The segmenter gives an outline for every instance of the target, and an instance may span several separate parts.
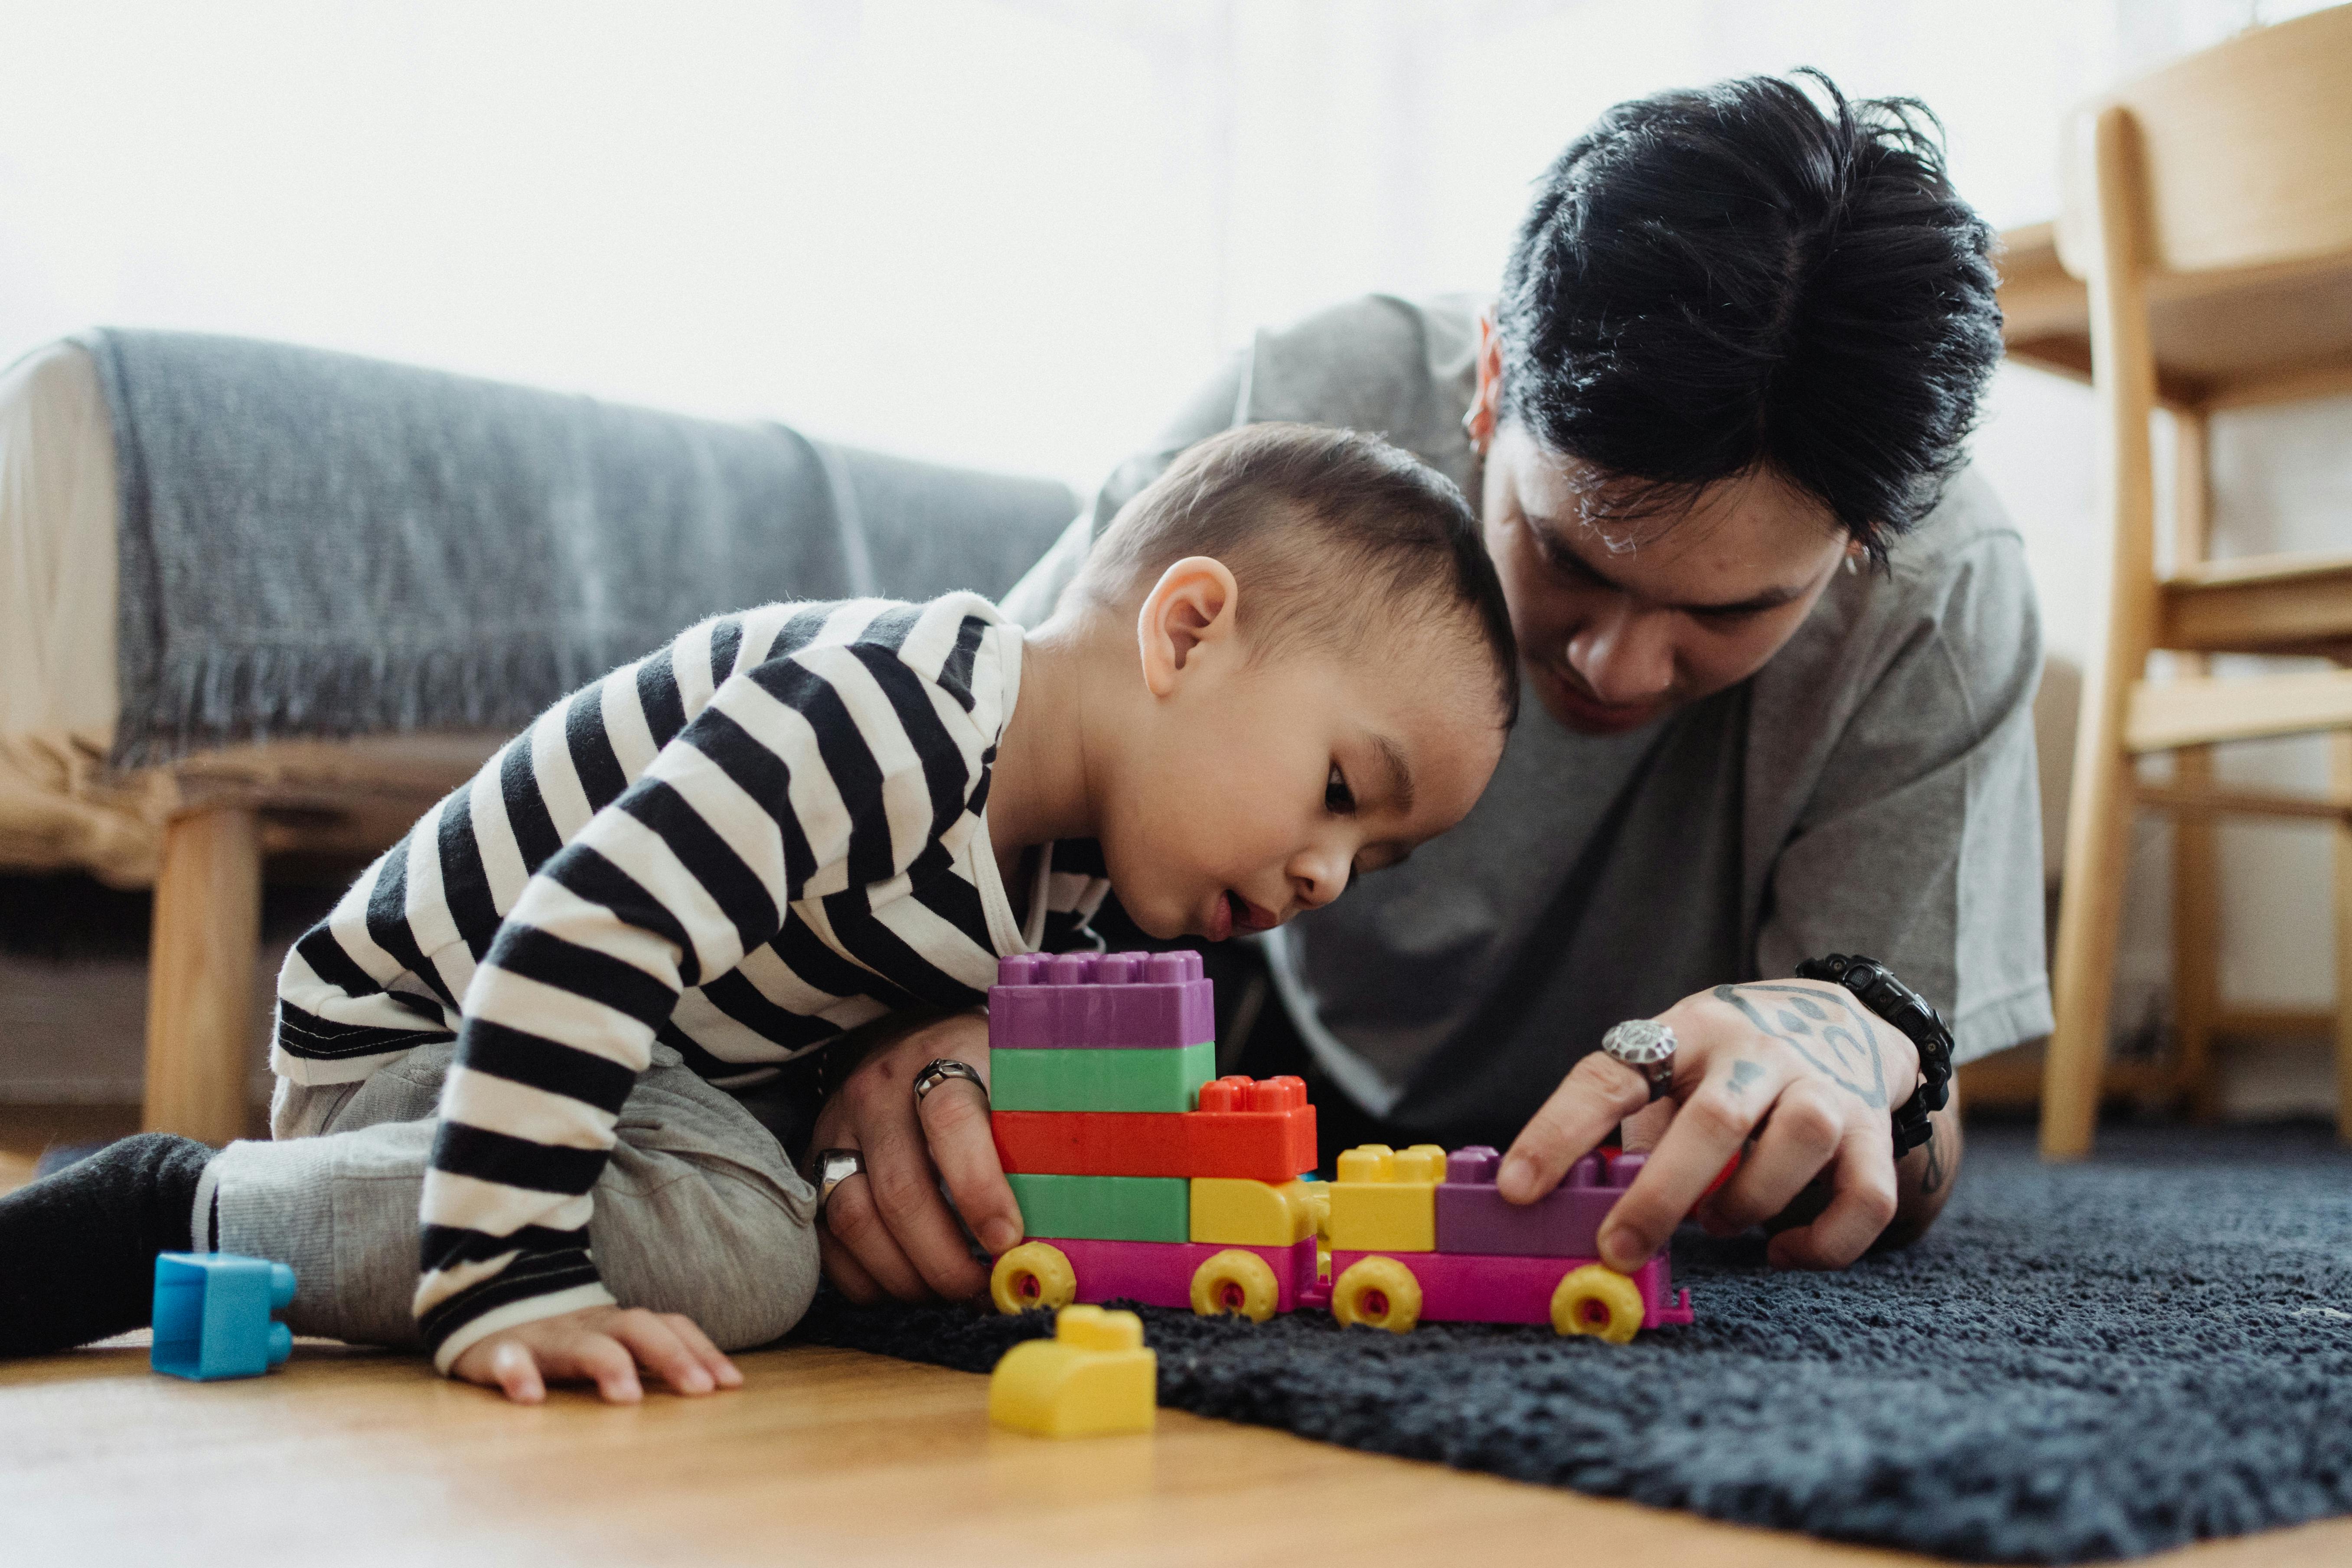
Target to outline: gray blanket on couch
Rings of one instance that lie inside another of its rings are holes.
[[[706,616],[771,600],[876,594],[919,599],[961,587],[1001,595],[1075,515],[1076,499],[1061,483],[961,471],[817,443],[784,426],[699,420],[299,347],[195,334],[104,330],[89,335],[114,424],[121,484],[118,764],[153,764],[206,746],[272,736],[337,736],[417,728],[516,728],[560,696]]]

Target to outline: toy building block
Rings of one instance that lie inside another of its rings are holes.
[[[996,1111],[1182,1113],[1194,1110],[1201,1089],[1215,1076],[1214,1044],[1211,1041],[1174,1049],[991,1048],[990,1096],[992,1107]]]
[[[1329,1243],[1336,1256],[1339,1251],[1423,1252],[1436,1248],[1433,1194],[1445,1167],[1445,1152],[1434,1145],[1416,1145],[1401,1152],[1381,1144],[1367,1144],[1340,1153],[1337,1165],[1337,1180],[1330,1184]]]
[[[1433,1252],[1390,1258],[1372,1252],[1334,1249],[1331,1258],[1334,1315],[1404,1331],[1419,1321],[1552,1324],[1561,1333],[1592,1333],[1622,1342],[1640,1328],[1691,1322],[1688,1291],[1674,1292],[1665,1252],[1655,1255],[1630,1276],[1618,1274],[1588,1258],[1458,1254]],[[1368,1275],[1381,1289],[1369,1313],[1357,1306],[1355,1298],[1373,1294],[1358,1289]],[[1408,1289],[1398,1289],[1393,1271],[1402,1268],[1410,1278]],[[1353,1281],[1349,1276],[1360,1264],[1368,1266]],[[1400,1297],[1415,1296],[1407,1311]]]
[[[153,1298],[151,1365],[155,1372],[192,1380],[207,1381],[259,1375],[289,1357],[292,1346],[292,1330],[271,1315],[291,1304],[297,1286],[295,1271],[285,1264],[232,1254],[165,1252],[157,1257]]]
[[[1079,1301],[1133,1300],[1146,1305],[1192,1310],[1210,1316],[1234,1311],[1259,1321],[1318,1302],[1317,1247],[1311,1238],[1281,1247],[1210,1243],[1155,1243],[1060,1237],[1025,1242],[1000,1257],[991,1280],[992,1297],[1000,1310],[1009,1312]]]
[[[1189,1183],[1180,1178],[1113,1177],[1057,1173],[1009,1173],[1007,1177],[1022,1213],[1024,1229],[1033,1236],[1111,1240],[1182,1242],[1189,1238],[1190,1211]]]
[[[1598,1256],[1597,1228],[1644,1163],[1643,1155],[1626,1155],[1611,1162],[1591,1153],[1575,1162],[1557,1188],[1524,1206],[1504,1200],[1495,1184],[1501,1156],[1490,1146],[1469,1146],[1454,1152],[1447,1158],[1445,1178],[1435,1192],[1436,1247],[1440,1252],[1558,1258]]]
[[[1318,1228],[1316,1208],[1310,1188],[1322,1184],[1292,1180],[1276,1185],[1261,1181],[1215,1177],[1194,1177],[1191,1183],[1189,1237],[1192,1242],[1286,1247],[1314,1237]]]
[[[991,1376],[988,1415],[996,1426],[1043,1436],[1069,1437],[1151,1431],[1156,1417],[1156,1356],[1143,1345],[1142,1323],[1135,1313],[1081,1304],[1064,1308],[1057,1316],[1055,1338],[1018,1343],[1001,1359]]]
[[[1280,1077],[1261,1082],[1229,1077],[1200,1087],[1200,1110],[1182,1114],[996,1110],[991,1121],[1002,1164],[1007,1172],[1150,1177],[1223,1176],[1267,1183],[1287,1182],[1316,1163],[1315,1121],[1302,1079]]]
[[[1023,955],[1000,960],[998,982],[988,997],[992,1050],[1054,1048],[1178,1048],[1213,1040],[1213,995],[1197,951],[1154,953]]]

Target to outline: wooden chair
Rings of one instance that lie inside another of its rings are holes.
[[[2242,814],[2332,824],[2338,987],[2334,1014],[2341,1131],[2352,1132],[2352,668],[2216,679],[2206,664],[2213,653],[2317,654],[2352,664],[2352,555],[2207,559],[2206,428],[2212,411],[2352,392],[2352,5],[2241,36],[2125,88],[2080,116],[2057,239],[2060,258],[2089,288],[2088,362],[2102,418],[2113,544],[2112,608],[2104,662],[2085,695],[2077,742],[2056,958],[2056,1028],[2047,1055],[2041,1131],[2045,1157],[2075,1159],[2089,1152],[2099,1098],[2132,814],[2137,805],[2172,812],[2177,819],[2175,939],[2183,1079],[2196,1110],[2211,1110],[2209,1046],[2217,1033],[2309,1026],[2309,1014],[2273,1017],[2223,1009],[2216,976],[2214,816]],[[2210,747],[2216,742],[2309,731],[2332,731],[2335,786],[2326,800],[2216,788]],[[2157,572],[2150,419],[2160,405],[2177,421],[2179,455],[2174,560],[2168,575]],[[2136,759],[2155,751],[2176,757],[2169,784],[2141,785]],[[2160,648],[2177,654],[2168,679],[2149,679],[2148,655]],[[2044,341],[2031,356],[2063,363],[2064,345]]]

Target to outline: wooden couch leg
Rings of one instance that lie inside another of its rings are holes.
[[[254,1013],[254,981],[259,940],[261,873],[257,816],[249,807],[213,807],[175,817],[167,825],[153,900],[143,1126],[219,1145],[244,1134]]]

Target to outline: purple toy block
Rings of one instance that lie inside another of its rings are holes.
[[[1621,1155],[1611,1161],[1591,1153],[1575,1163],[1559,1187],[1532,1204],[1522,1205],[1507,1202],[1494,1186],[1500,1155],[1490,1146],[1468,1146],[1448,1155],[1445,1180],[1435,1188],[1436,1248],[1440,1253],[1553,1258],[1598,1256],[1597,1228],[1646,1161],[1642,1154]]]
[[[1367,1257],[1388,1257],[1410,1269],[1422,1289],[1421,1321],[1549,1323],[1551,1299],[1559,1281],[1572,1269],[1596,1260],[1590,1256],[1545,1258],[1446,1253],[1390,1254],[1333,1250],[1330,1258],[1332,1280],[1338,1280],[1351,1265]],[[1685,1324],[1693,1321],[1687,1289],[1676,1294],[1672,1286],[1667,1256],[1663,1250],[1629,1276],[1641,1293],[1644,1307],[1643,1328]]]
[[[1159,953],[1029,954],[1000,959],[998,984],[989,993],[990,1042],[992,1049],[1101,1047],[1162,1049],[1190,1047],[1214,1039],[1213,996],[1198,952],[1181,951]]]
[[[1211,1243],[1170,1243],[1041,1237],[1067,1257],[1076,1281],[1076,1300],[1084,1304],[1127,1299],[1155,1307],[1190,1308],[1192,1279],[1201,1265],[1218,1253],[1233,1249],[1254,1253],[1271,1265],[1277,1286],[1276,1313],[1286,1313],[1316,1302],[1301,1300],[1316,1288],[1318,1263],[1316,1243],[1311,1237],[1289,1247],[1239,1247]]]

